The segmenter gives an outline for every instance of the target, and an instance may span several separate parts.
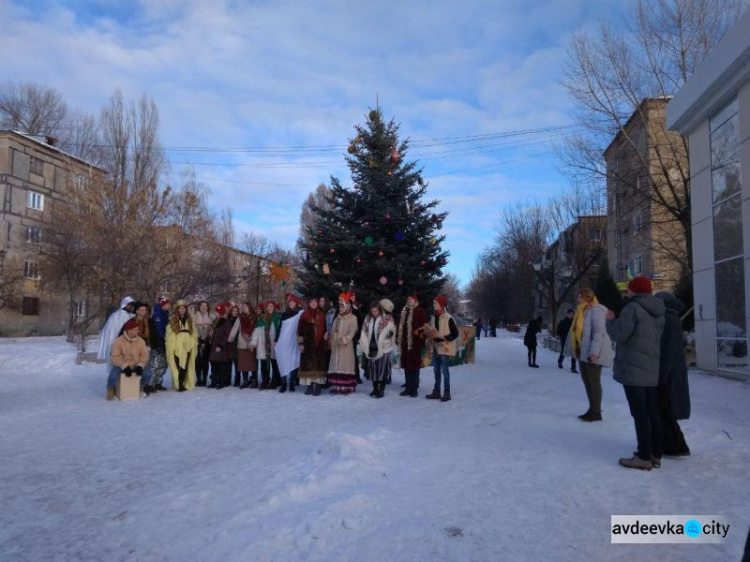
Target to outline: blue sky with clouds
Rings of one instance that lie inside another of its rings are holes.
[[[566,188],[568,181],[559,171],[551,146],[569,126],[572,102],[561,86],[569,35],[580,29],[596,29],[600,20],[617,21],[623,10],[620,0],[451,0],[390,2],[165,0],[121,1],[0,0],[0,39],[5,54],[0,61],[0,80],[40,82],[58,89],[72,108],[96,112],[118,87],[129,100],[145,93],[155,99],[161,113],[161,139],[165,148],[194,147],[222,150],[169,150],[173,180],[186,165],[193,165],[198,179],[210,187],[212,206],[232,208],[238,231],[255,230],[291,249],[298,234],[300,206],[310,191],[333,175],[350,184],[343,157],[355,123],[362,123],[377,94],[383,113],[401,123],[401,134],[415,142],[407,158],[421,161],[430,197],[441,200],[441,209],[451,211],[443,229],[451,255],[448,270],[468,282],[477,255],[491,239],[502,207],[515,201],[545,200]],[[547,132],[515,133],[541,129]]]

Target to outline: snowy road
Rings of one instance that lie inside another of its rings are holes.
[[[694,456],[677,460],[665,458],[660,470],[642,472],[618,467],[617,458],[632,454],[636,438],[621,386],[604,370],[604,422],[586,425],[575,417],[587,409],[581,378],[557,367],[555,354],[539,349],[540,369],[528,369],[520,337],[500,331],[500,338],[478,341],[477,364],[452,369],[452,403],[438,403],[422,398],[431,388],[432,373],[423,370],[419,399],[398,397],[403,374],[398,370],[383,400],[372,400],[363,388],[354,396],[309,395],[234,389],[162,393],[137,402],[106,402],[103,365],[74,365],[75,351],[60,338],[0,339],[0,558],[4,561],[181,561],[350,560],[364,561],[633,560],[739,560],[750,523],[750,385],[692,372],[693,418],[682,425]],[[611,514],[721,514],[734,525],[723,545],[611,545],[609,528]]]

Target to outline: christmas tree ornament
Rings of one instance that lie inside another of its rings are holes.
[[[354,260],[356,264],[360,264],[361,263],[361,259],[358,257],[356,258],[354,259],[356,260]]]
[[[316,270],[319,270],[319,265],[317,264],[315,264],[314,267]]]
[[[390,170],[387,171],[387,175],[388,177],[392,176],[392,171]]]
[[[347,150],[349,154],[355,154],[356,152],[356,147],[352,144],[351,146],[350,144]]]
[[[386,277],[385,276],[381,276],[381,279],[380,277],[379,282],[383,285],[387,284],[388,281]]]
[[[420,265],[424,266],[426,265],[426,261],[425,260],[421,260]]]
[[[397,241],[401,241],[404,239],[404,235],[403,232],[399,231],[397,233],[396,231],[395,237]]]
[[[398,280],[398,285],[403,285],[403,280],[401,279]]]
[[[371,158],[369,158],[368,161],[368,166],[372,168],[373,167],[375,166],[375,163],[373,159]]]
[[[378,251],[378,255],[379,257],[383,257],[384,256],[384,252],[382,249]]]
[[[406,204],[407,214],[411,216],[412,213],[411,208],[411,207],[408,200],[406,200]]]
[[[390,213],[389,215],[388,211],[385,217],[386,220],[390,220],[391,218]]]
[[[398,164],[399,160],[400,160],[400,156],[397,150],[397,149],[394,148],[390,156],[390,161],[393,165]]]
[[[365,243],[368,245],[372,245],[374,241],[372,236],[368,236],[366,237],[365,238]]]
[[[438,240],[434,237],[430,237],[429,240],[430,244],[435,245],[437,241]]]
[[[424,182],[421,176],[417,176],[417,181],[420,186],[424,186]]]
[[[329,275],[330,273],[330,269],[329,264],[325,263],[324,263],[322,267],[322,271],[324,275]]]
[[[364,227],[365,226],[369,226],[370,225],[370,221],[367,220],[363,222]]]
[[[358,144],[362,142],[362,139],[360,135],[358,135],[354,140],[353,142],[356,144]]]
[[[323,230],[321,229],[320,228],[317,232],[318,235],[321,236],[323,235]]]
[[[330,254],[334,254],[335,252],[335,248],[331,247],[333,248],[330,248]]]

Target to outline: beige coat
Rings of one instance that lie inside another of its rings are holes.
[[[329,341],[331,348],[331,355],[328,373],[349,374],[356,374],[355,369],[355,354],[353,340],[358,328],[357,318],[351,313],[344,315],[338,315],[334,321],[329,336]]]
[[[143,339],[138,336],[132,338],[126,333],[124,333],[116,339],[112,347],[111,354],[111,364],[120,368],[140,366],[145,367],[149,360],[149,356],[148,349]]]

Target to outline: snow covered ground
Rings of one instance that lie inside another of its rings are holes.
[[[10,561],[132,560],[145,561],[355,560],[360,561],[643,560],[739,560],[750,523],[750,385],[691,372],[693,417],[682,424],[693,456],[683,459],[664,459],[662,469],[644,472],[619,467],[616,460],[633,452],[636,437],[621,387],[604,371],[604,422],[587,425],[575,417],[587,408],[581,378],[557,367],[554,353],[539,349],[540,369],[528,369],[520,336],[501,331],[498,338],[478,341],[477,364],[452,369],[452,403],[435,403],[422,397],[432,387],[432,372],[422,371],[422,396],[416,399],[397,396],[404,375],[398,370],[383,400],[368,398],[369,386],[352,396],[309,395],[233,389],[161,393],[137,402],[105,402],[105,366],[74,363],[75,351],[60,338],[0,339],[0,559]],[[734,526],[723,545],[610,545],[611,514],[716,514],[726,516]]]

